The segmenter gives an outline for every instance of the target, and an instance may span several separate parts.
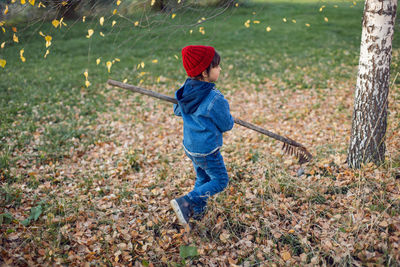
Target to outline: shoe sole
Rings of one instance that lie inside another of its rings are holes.
[[[170,203],[173,209],[177,216],[180,223],[184,225],[188,224],[188,223],[185,219],[183,215],[179,206],[179,205],[175,199],[174,199],[170,201]]]

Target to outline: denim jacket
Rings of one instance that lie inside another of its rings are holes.
[[[229,104],[220,91],[215,89],[215,84],[196,80],[188,78],[180,89],[175,92],[175,97],[179,103],[174,105],[174,113],[178,116],[182,116],[184,124],[183,129],[183,144],[186,151],[193,156],[205,156],[214,152],[220,148],[223,144],[222,133],[231,130],[234,124],[234,120],[230,113]]]

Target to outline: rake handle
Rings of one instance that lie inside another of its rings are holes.
[[[109,79],[107,82],[109,85],[118,87],[146,95],[166,101],[176,104],[178,103],[176,99],[156,92],[145,89],[135,86],[127,84],[117,81]],[[277,134],[257,126],[250,123],[237,118],[233,118],[235,123],[268,136],[272,138],[291,145],[297,147],[305,148],[304,146],[297,142],[291,139]]]

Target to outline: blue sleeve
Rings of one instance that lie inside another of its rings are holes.
[[[221,132],[225,132],[230,130],[233,128],[234,124],[234,120],[231,114],[230,115],[230,110],[228,101],[221,95],[217,95],[215,99],[214,103],[209,111],[210,117]]]
[[[174,114],[177,116],[182,116],[181,110],[178,104],[174,104]]]

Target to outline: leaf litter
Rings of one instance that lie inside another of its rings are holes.
[[[31,145],[11,156],[22,158],[10,172],[10,176],[23,178],[7,185],[8,190],[3,199],[2,236],[0,240],[1,254],[5,265],[40,265],[55,264],[76,266],[94,264],[120,266],[160,266],[174,264],[221,266],[339,265],[393,265],[400,262],[400,188],[399,184],[400,140],[398,133],[399,103],[399,91],[395,86],[390,94],[387,139],[387,160],[383,166],[366,165],[360,170],[350,170],[346,164],[346,152],[350,134],[354,81],[328,81],[328,87],[323,89],[313,88],[305,90],[278,89],[285,88],[284,82],[265,79],[261,84],[226,84],[221,89],[230,103],[231,111],[234,116],[291,138],[304,144],[314,156],[314,161],[304,166],[301,173],[295,159],[282,154],[280,143],[238,125],[224,136],[223,154],[231,181],[226,190],[209,201],[209,210],[203,221],[196,223],[190,231],[179,226],[168,201],[191,191],[195,178],[190,160],[184,155],[181,144],[182,134],[182,121],[173,115],[172,106],[157,100],[109,88],[104,91],[114,111],[100,114],[92,130],[101,132],[99,140],[85,149],[72,148],[68,158],[31,165],[23,164],[23,154]],[[174,93],[163,84],[149,89],[170,95]],[[21,222],[29,218],[34,218],[25,227]],[[121,100],[119,105],[113,104],[115,99]]]

